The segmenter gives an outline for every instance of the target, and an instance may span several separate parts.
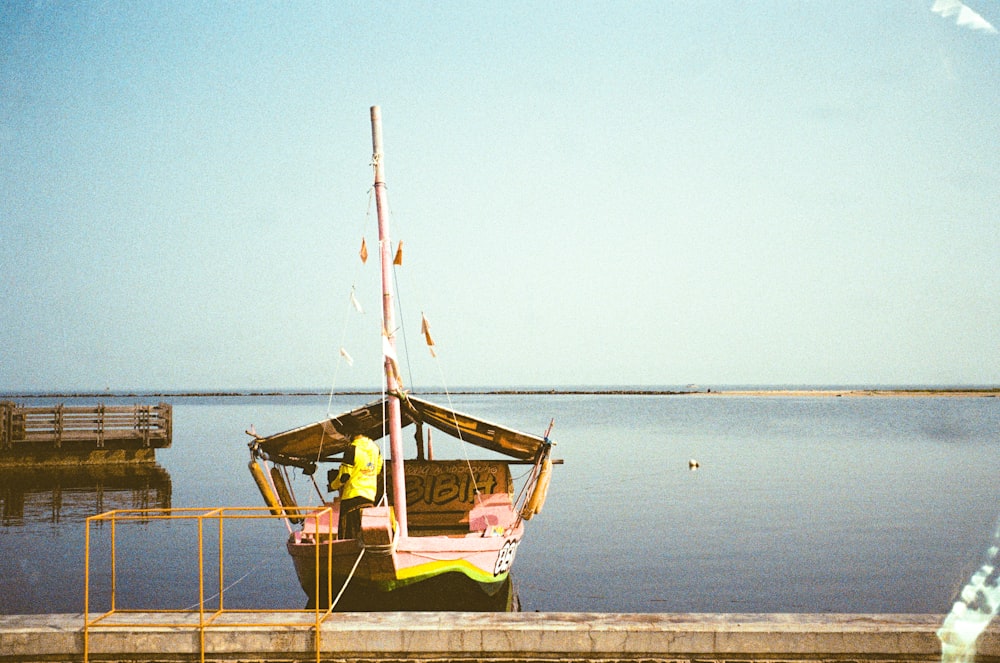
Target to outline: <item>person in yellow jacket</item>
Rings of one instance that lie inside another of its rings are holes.
[[[379,447],[369,438],[360,434],[354,434],[350,445],[346,451],[338,472],[331,470],[327,474],[329,491],[340,490],[340,507],[338,529],[338,538],[343,539],[357,538],[361,530],[361,509],[374,504],[379,491],[379,480],[383,465],[383,460]]]

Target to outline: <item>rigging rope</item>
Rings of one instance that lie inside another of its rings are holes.
[[[446,381],[440,359],[436,353],[432,351],[431,355],[439,374],[441,384],[453,418],[453,422],[457,437],[462,444],[460,444],[473,488],[476,500],[481,503],[482,497],[468,453],[468,446],[465,442],[455,411],[450,390]],[[406,366],[411,386],[415,388],[415,383],[413,378],[405,324],[399,324],[406,357]],[[403,319],[401,301],[397,284],[396,288],[397,296],[397,309],[401,320]],[[395,263],[393,269],[393,276],[394,282],[398,282]]]
[[[365,553],[366,548],[362,546],[361,550],[353,566],[337,596],[331,604],[329,609],[332,610],[336,607],[351,581],[360,562]]]
[[[458,439],[462,442],[461,447],[474,491],[476,500],[481,503],[482,497],[468,453],[468,446],[463,439],[461,427],[459,425],[450,393],[438,355],[432,352],[432,358],[438,370],[441,384],[448,402],[449,408],[453,414],[453,422]],[[398,327],[402,337],[408,375],[411,387],[415,387],[412,375],[412,367],[405,329],[407,325],[400,323]],[[401,300],[402,298],[399,291],[396,265],[393,264],[392,274],[396,292],[395,302],[394,302],[399,319],[403,320]],[[385,398],[385,392],[383,388],[383,398]]]
[[[343,345],[351,318],[350,309],[354,307],[351,301],[344,318],[340,342],[334,373],[328,400],[327,413],[328,417],[332,415],[332,402],[336,387],[340,368],[345,359],[339,352]],[[361,234],[363,238],[364,231],[370,223],[372,205],[374,198],[374,187],[370,187],[366,211],[362,225]],[[358,280],[358,276],[364,266],[355,263],[355,271],[351,283],[351,287],[352,299]]]
[[[434,353],[432,359],[439,372],[440,380],[449,406],[449,410],[452,414],[453,422],[459,441],[462,442],[461,447],[472,484],[476,501],[482,503],[482,497],[471,463],[468,453],[468,446],[465,442],[462,433],[455,411],[450,390],[445,379],[444,372],[440,364],[440,358]]]
[[[401,333],[408,377],[408,381],[411,386],[415,387],[406,333],[406,326],[400,323],[399,328]],[[392,272],[396,293],[396,304],[397,314],[400,320],[403,320],[402,305],[402,298],[399,287],[396,267],[394,263]]]
[[[319,498],[321,503],[325,502],[325,497],[318,484],[315,478],[315,472],[311,473],[313,474],[308,475],[310,478]]]
[[[332,403],[338,382],[340,368],[346,358],[343,352],[344,344],[352,317],[351,309],[355,307],[356,300],[354,294],[359,277],[364,264],[359,265],[355,263],[354,275],[351,280],[350,297],[346,312],[343,317],[343,322],[339,347],[334,370],[334,374],[328,397],[327,410],[327,418],[333,418]],[[368,202],[360,234],[364,237],[364,229],[370,224],[372,205],[374,198],[374,187],[370,187],[368,193]],[[322,457],[323,448],[327,433],[324,428],[318,447],[315,461],[317,465]],[[314,478],[313,483],[321,500],[325,499]]]

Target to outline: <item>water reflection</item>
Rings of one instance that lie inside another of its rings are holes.
[[[171,504],[172,481],[168,471],[156,464],[119,464],[115,465],[94,465],[0,468],[0,527],[18,527],[40,523],[79,522],[92,515],[115,509],[136,509],[169,508]]]
[[[509,578],[494,595],[485,594],[478,584],[461,574],[449,573],[386,593],[360,587],[348,587],[335,605],[334,612],[430,611],[491,612],[520,612],[520,604],[513,579]],[[305,608],[314,609],[310,601]]]

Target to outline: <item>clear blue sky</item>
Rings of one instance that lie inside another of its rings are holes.
[[[1000,35],[962,26],[931,11],[932,0],[875,3],[675,2],[3,3],[0,20],[0,390],[375,386],[378,347],[353,338],[360,329],[377,337],[374,263],[361,269],[356,257],[362,233],[375,245],[374,210],[369,218],[370,105],[383,107],[393,237],[405,243],[405,262],[398,274],[407,340],[417,383],[458,385],[697,384],[998,384],[1000,372]],[[439,356],[435,364],[418,341],[421,310],[431,322]],[[1000,26],[1000,1],[969,2],[986,20]],[[351,284],[368,312],[351,323]],[[337,365],[342,343],[356,361]]]

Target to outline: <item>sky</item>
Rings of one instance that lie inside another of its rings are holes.
[[[933,0],[882,2],[301,2],[9,2],[0,14],[0,391],[364,388],[380,383],[378,267],[357,257],[362,238],[376,256],[369,107],[381,106],[392,239],[404,243],[404,262],[396,271],[401,375],[411,387],[742,384],[997,385],[1000,376],[1000,35],[932,10]],[[984,21],[1000,26],[1000,1],[967,1]],[[430,322],[437,358],[431,357],[420,336],[421,313]],[[352,287],[364,314],[350,304]]]

